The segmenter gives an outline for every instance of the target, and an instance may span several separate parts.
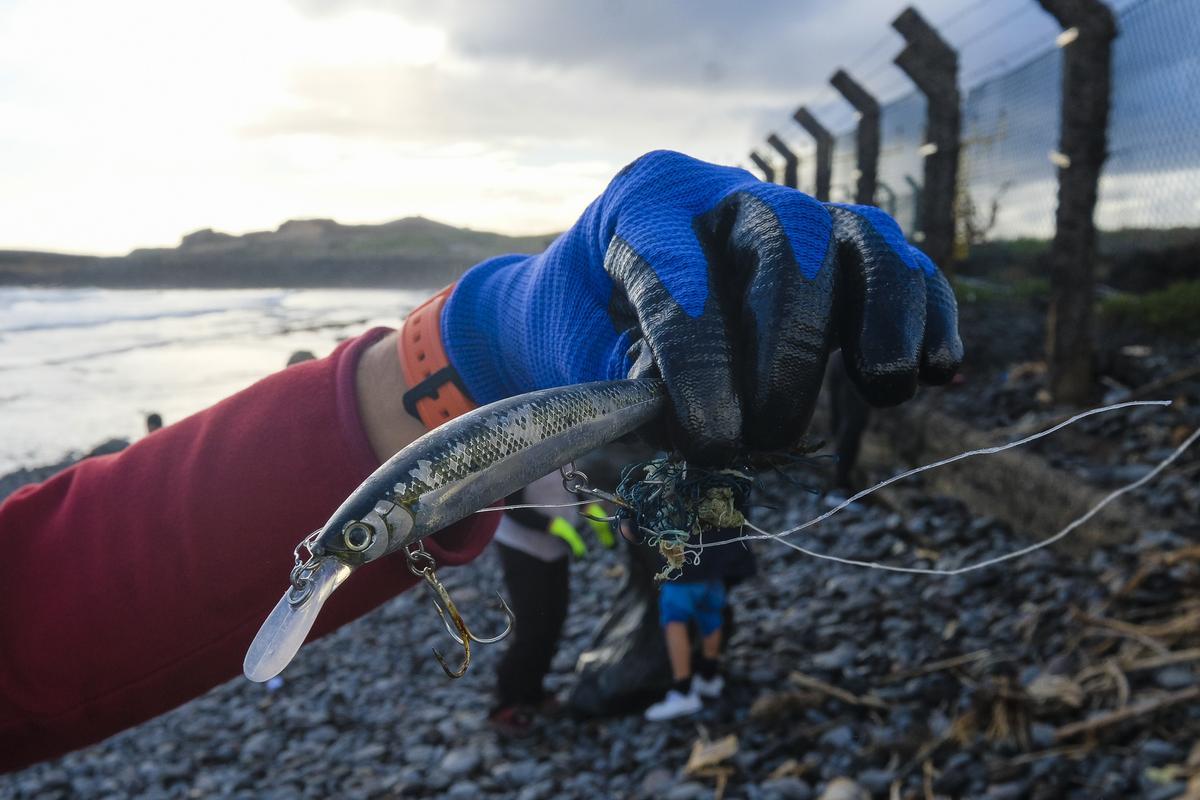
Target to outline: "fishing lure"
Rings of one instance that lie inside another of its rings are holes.
[[[421,540],[505,496],[549,472],[652,421],[665,409],[666,395],[662,382],[654,380],[622,380],[582,384],[544,390],[498,401],[442,425],[407,446],[382,465],[347,498],[323,527],[309,535],[297,547],[289,588],[266,619],[249,648],[244,661],[244,674],[253,681],[266,681],[283,670],[301,646],[325,601],[360,566],[404,549],[413,573],[422,577],[442,602],[436,606],[453,638],[465,647],[464,664],[454,671],[437,655],[448,675],[458,677],[469,663],[469,642],[495,641],[475,638],[465,626],[434,572],[432,560],[420,545]]]

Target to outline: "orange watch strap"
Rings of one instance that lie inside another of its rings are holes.
[[[453,283],[423,303],[406,318],[401,327],[398,344],[399,358],[404,378],[409,388],[404,397],[404,405],[408,412],[432,429],[477,407],[469,398],[459,376],[450,363],[442,343],[440,325],[442,311],[453,287]]]

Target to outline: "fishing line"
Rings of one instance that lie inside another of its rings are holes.
[[[851,496],[824,513],[790,529],[775,533],[770,532],[745,519],[744,525],[758,535],[746,535],[709,544],[686,545],[684,557],[689,563],[697,563],[704,549],[754,540],[773,540],[812,558],[846,565],[899,573],[944,576],[957,576],[1023,556],[1056,543],[1087,522],[1117,498],[1147,483],[1163,471],[1200,438],[1200,427],[1146,475],[1111,492],[1083,514],[1049,537],[1017,550],[954,569],[905,567],[836,556],[815,551],[787,541],[787,537],[828,519],[862,498],[905,478],[975,456],[995,454],[1033,442],[1091,416],[1137,406],[1170,406],[1172,401],[1164,400],[1126,401],[1081,412],[1047,429],[1006,444],[968,451],[899,473]],[[521,504],[487,507],[473,513],[484,513],[526,508],[565,508],[590,505],[594,499],[558,504]],[[661,485],[662,481],[630,481],[634,468],[644,468],[649,464],[660,465],[666,461],[631,465],[624,471],[622,484],[645,483],[650,486]],[[639,524],[642,533],[657,537],[680,534],[682,530],[654,531]]]
[[[800,546],[779,537],[786,534],[771,534],[747,521],[746,526],[765,535],[745,538],[769,538],[811,557],[848,565],[893,572],[945,576],[956,576],[1020,557],[1058,542],[1078,527],[1085,523],[1118,497],[1143,485],[1155,477],[1174,461],[1200,437],[1200,428],[1197,428],[1180,446],[1143,477],[1110,493],[1085,513],[1051,536],[1021,549],[955,569],[945,569],[902,567],[839,557],[816,552]]]
[[[747,521],[746,525],[759,533],[713,543],[707,547],[721,546],[735,542],[759,539],[771,539],[812,557],[850,565],[895,572],[952,576],[975,570],[1017,557],[1053,544],[1090,519],[1107,505],[1121,495],[1146,483],[1177,459],[1200,435],[1200,428],[1147,475],[1109,494],[1086,513],[1049,538],[1007,554],[953,570],[898,567],[879,563],[838,557],[813,551],[783,540],[788,536],[812,526],[840,512],[857,500],[904,478],[973,456],[994,454],[1026,444],[1056,432],[1089,416],[1135,406],[1169,406],[1171,401],[1157,400],[1153,401],[1128,401],[1085,411],[1045,430],[1006,444],[966,452],[900,473],[853,495],[826,512],[802,524],[778,533],[768,532]]]
[[[584,506],[597,502],[594,500],[583,500],[579,501],[557,504],[538,504],[534,503],[494,506],[491,506],[474,511],[475,514],[520,509],[564,508]]]
[[[889,485],[908,477],[978,455],[990,455],[1021,446],[1054,433],[1087,417],[1107,412],[1135,406],[1169,406],[1172,401],[1162,400],[1153,401],[1129,401],[1088,410],[1077,414],[1064,421],[1045,430],[1006,444],[964,452],[929,464],[911,469],[893,476],[851,496],[828,511],[800,525],[776,534],[741,537],[710,545],[717,546],[749,539],[776,538],[785,537],[819,523],[841,511],[856,501]]]

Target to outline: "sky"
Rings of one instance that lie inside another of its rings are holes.
[[[828,77],[842,65],[886,101],[912,88],[890,61],[904,44],[888,23],[911,2],[954,43],[966,43],[961,71],[967,82],[1051,44],[1059,26],[1031,0],[764,0],[753,4],[711,0],[564,2],[560,0],[278,0],[179,2],[144,0],[0,0],[0,248],[120,255],[136,247],[176,245],[183,234],[206,227],[234,233],[275,228],[289,218],[330,217],[345,223],[373,223],[417,214],[464,227],[518,234],[551,232],[568,226],[622,165],[648,150],[668,147],[719,163],[748,163],[747,153],[774,130],[795,144],[805,139],[790,115],[801,103],[811,104],[832,129],[852,126],[853,114],[828,88]]]

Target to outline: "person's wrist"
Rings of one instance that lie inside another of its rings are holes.
[[[457,285],[452,284],[418,306],[405,320],[401,327],[397,351],[400,366],[408,388],[403,398],[404,410],[411,416],[420,420],[427,428],[432,429],[477,407],[455,367],[451,362],[442,338],[442,322],[445,304]]]
[[[360,417],[364,432],[377,458],[382,462],[425,433],[428,428],[404,411],[403,397],[408,388],[402,372],[397,353],[398,332],[394,331],[381,338],[367,348],[359,358],[355,378]]]

